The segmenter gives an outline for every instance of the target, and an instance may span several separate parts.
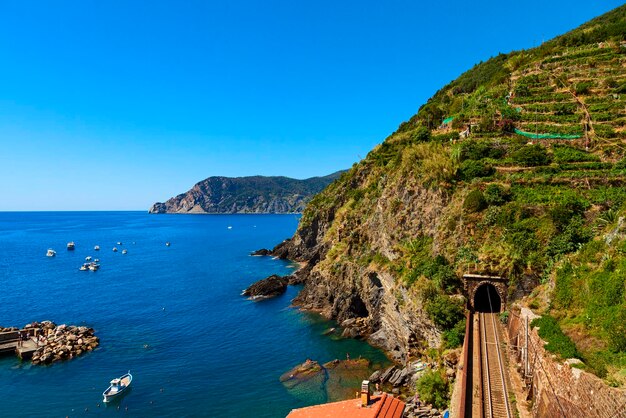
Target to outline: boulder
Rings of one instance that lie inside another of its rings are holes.
[[[360,333],[358,328],[354,327],[349,327],[351,328],[345,328],[342,333],[342,337],[347,338],[356,338],[360,336]]]
[[[396,367],[395,366],[391,366],[383,372],[380,377],[380,383],[385,383],[390,377],[394,372],[396,369]]]
[[[345,320],[341,323],[341,325],[342,327],[347,328],[352,326],[355,324],[356,320],[355,318],[350,318]]]
[[[369,381],[373,383],[377,383],[379,380],[382,374],[382,372],[381,370],[377,370],[369,377]]]
[[[271,250],[270,250],[263,248],[262,248],[251,253],[252,256],[268,256],[272,254]]]
[[[242,295],[247,296],[253,299],[266,298],[277,296],[285,292],[288,284],[288,279],[274,274],[253,284],[243,291]]]

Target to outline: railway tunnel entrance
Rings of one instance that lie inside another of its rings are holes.
[[[488,283],[484,283],[477,288],[475,292],[473,304],[475,312],[494,313],[497,313],[501,311],[501,299],[494,285]]]
[[[506,309],[508,286],[508,281],[505,277],[488,275],[472,274],[464,274],[463,277],[464,286],[468,302],[467,307],[470,311],[476,312],[493,313],[497,313]]]

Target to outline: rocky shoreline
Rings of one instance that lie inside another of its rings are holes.
[[[76,326],[64,324],[58,325],[51,321],[43,321],[30,323],[26,325],[20,330],[15,327],[4,328],[0,327],[0,332],[19,331],[21,335],[27,336],[28,339],[36,344],[37,349],[33,352],[31,360],[33,365],[47,365],[52,363],[71,359],[79,356],[87,352],[93,351],[99,344],[99,338],[94,335],[94,329],[86,326]]]
[[[441,367],[445,368],[445,374],[452,382],[455,378],[459,354],[454,351],[443,357],[441,364],[429,364],[418,360],[406,361],[409,351],[391,350],[388,343],[376,343],[377,338],[382,339],[380,324],[372,324],[371,319],[359,312],[360,300],[357,295],[355,300],[350,299],[346,300],[343,308],[338,312],[322,315],[339,321],[341,336],[345,338],[364,338],[374,345],[383,349],[396,364],[369,374],[369,381],[382,391],[387,391],[405,400],[406,406],[403,416],[407,418],[441,418],[445,412],[419,401],[415,396],[416,383],[425,370],[435,370]],[[288,285],[306,283],[311,279],[312,269],[318,263],[325,248],[309,248],[305,245],[294,245],[293,238],[284,241],[271,250],[263,248],[250,254],[254,256],[268,256],[300,262],[302,267],[290,275],[282,277],[274,275],[254,283],[243,294],[255,298],[265,298],[284,293]],[[287,387],[300,385],[304,382],[313,381],[321,374],[329,375],[335,367],[352,369],[351,360],[344,361],[336,360],[322,365],[313,360],[308,359],[302,364],[297,366],[281,376],[280,380]],[[314,304],[307,303],[307,292],[302,292],[294,299],[293,304],[301,309],[311,311],[319,311]],[[374,288],[383,288],[380,278],[375,275],[369,279]],[[279,293],[272,293],[273,286],[281,287]],[[418,340],[417,335],[412,335],[409,342]],[[304,249],[311,252],[304,254],[299,252]],[[336,328],[328,333],[337,332]]]
[[[411,388],[415,388],[416,381],[420,378],[425,371],[438,368],[433,364],[429,364],[416,361],[409,364],[405,367],[394,365],[369,373],[371,363],[366,359],[361,358],[346,360],[335,360],[322,364],[310,358],[281,375],[279,380],[292,395],[305,399],[309,396],[315,396],[315,392],[323,390],[329,402],[350,399],[358,388],[362,380],[369,380],[375,395],[386,392],[405,400],[406,405],[404,414],[404,418],[438,418],[443,416],[444,412],[428,404],[421,402],[415,397]],[[448,364],[447,372],[454,369],[453,364]],[[346,386],[346,382],[358,385],[356,387]]]

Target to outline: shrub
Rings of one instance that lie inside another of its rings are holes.
[[[576,104],[572,103],[560,103],[553,106],[553,113],[558,116],[567,115],[571,115],[575,113],[577,109],[577,108]],[[538,110],[533,110],[535,111],[539,111],[542,109],[536,109]]]
[[[449,148],[440,143],[430,142],[413,145],[404,149],[401,158],[401,172],[405,175],[415,175],[421,179],[424,185],[430,185],[439,186],[455,179],[457,171],[457,163],[451,159]]]
[[[535,166],[546,165],[550,162],[550,158],[545,148],[540,145],[537,144],[533,145],[528,145],[521,148],[514,152],[511,156],[514,162],[518,163],[524,166]]]
[[[569,253],[577,250],[580,245],[588,242],[591,238],[591,234],[589,230],[584,227],[584,222],[580,216],[575,216],[567,226],[564,231],[553,238],[548,247],[548,254],[554,256]]]
[[[486,177],[491,175],[496,171],[492,166],[481,161],[469,160],[465,160],[461,165],[458,174],[460,179],[465,180],[470,180],[477,177]]]
[[[605,125],[596,123],[593,126],[595,132],[599,137],[606,138],[613,138],[617,136],[617,134],[612,126],[608,125]]]
[[[600,160],[597,156],[576,148],[570,146],[564,145],[554,145],[553,148],[554,161],[558,163],[581,162],[596,162]]]
[[[501,208],[497,206],[490,206],[487,210],[484,217],[483,223],[488,226],[492,226],[497,224],[499,220],[501,213]]]
[[[589,204],[588,202],[576,196],[567,196],[560,202],[554,205],[548,212],[549,216],[556,227],[559,231],[563,231],[566,226],[570,224],[575,216],[583,215]]]
[[[441,134],[436,135],[432,135],[431,138],[432,141],[443,142],[448,142],[456,140],[460,139],[459,138],[459,132],[455,131],[452,131],[452,132]]]
[[[614,352],[626,352],[626,306],[622,304],[617,306],[615,314],[610,316],[606,319],[605,328],[607,330],[609,343],[609,349]]]
[[[468,213],[475,213],[481,211],[487,207],[487,203],[483,194],[479,189],[475,189],[470,192],[465,199],[463,205],[463,209]]]
[[[445,331],[453,328],[457,323],[463,319],[463,307],[462,302],[455,298],[443,294],[439,294],[431,301],[426,304],[426,310],[430,318],[438,328]]]
[[[484,192],[484,196],[485,200],[488,205],[494,205],[498,206],[503,204],[509,200],[510,196],[510,192],[502,186],[494,183],[487,186]]]
[[[479,160],[485,158],[489,158],[496,159],[501,158],[504,154],[504,150],[495,146],[491,143],[483,141],[467,140],[461,143],[461,149],[460,153],[461,161],[466,160]]]
[[[439,371],[435,370],[428,370],[420,377],[416,384],[416,388],[423,402],[430,404],[439,409],[444,409],[448,406],[449,398],[449,384],[445,377],[442,374],[443,370]]]
[[[584,81],[582,82],[578,82],[575,86],[575,93],[578,95],[583,95],[589,93],[590,88],[592,87],[592,83],[590,82]]]
[[[454,348],[458,347],[462,345],[464,340],[466,323],[465,318],[456,324],[452,329],[443,332],[443,336],[444,344],[445,348]]]
[[[430,140],[431,138],[431,131],[427,127],[421,126],[411,133],[411,140],[417,142],[426,142]]]
[[[568,336],[564,334],[555,318],[547,314],[539,318],[534,319],[531,323],[531,327],[539,327],[538,333],[540,337],[547,341],[547,343],[545,347],[548,351],[559,354],[563,359],[572,358],[581,358],[581,356],[572,340]]]

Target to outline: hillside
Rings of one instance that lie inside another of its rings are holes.
[[[276,255],[309,263],[298,273],[306,284],[294,303],[340,321],[353,318],[350,332],[386,349],[398,360],[424,355],[431,348],[443,349],[461,344],[464,331],[462,273],[498,274],[508,278],[510,300],[530,307],[556,323],[565,333],[563,338],[575,344],[574,356],[583,360],[585,368],[617,385],[626,384],[626,292],[624,288],[626,265],[626,74],[626,5],[534,49],[501,54],[476,66],[437,92],[416,114],[308,204],[294,237],[274,249]],[[564,357],[572,354],[555,349]]]
[[[228,177],[210,177],[196,184],[188,191],[170,199],[163,203],[157,202],[150,208],[149,213],[201,213],[222,214],[245,213],[301,213],[308,201],[341,175],[341,171],[324,177],[317,177],[301,180],[284,177],[274,177],[256,176],[232,178]]]

